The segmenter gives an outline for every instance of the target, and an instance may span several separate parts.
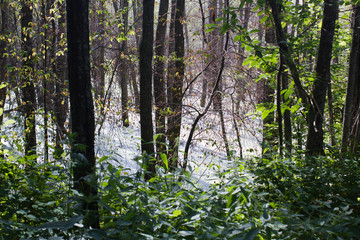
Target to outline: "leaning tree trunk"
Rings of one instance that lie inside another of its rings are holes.
[[[21,0],[21,16],[22,38],[23,63],[22,71],[23,79],[22,98],[24,109],[24,132],[25,136],[24,140],[25,150],[25,154],[28,154],[35,150],[36,146],[36,132],[35,123],[36,101],[36,96],[35,91],[33,71],[34,65],[32,55],[33,42],[28,30],[31,28],[31,24],[33,20],[32,13],[32,9],[31,2],[26,0]]]
[[[87,227],[99,228],[99,217],[97,199],[97,189],[96,166],[94,148],[94,135],[95,127],[93,102],[91,90],[90,71],[90,59],[88,10],[89,4],[88,0],[77,0],[79,1],[66,0],[67,16],[68,61],[69,90],[70,92],[70,107],[73,137],[72,142],[72,151],[71,155],[73,163],[73,176],[74,186],[80,193],[84,195],[80,202],[80,212],[85,216],[83,224]]]
[[[330,80],[330,66],[332,55],[332,48],[335,31],[335,24],[338,17],[338,12],[339,8],[338,4],[338,0],[324,0],[324,9],[322,25],[320,39],[317,62],[316,65],[316,76],[312,93],[310,108],[307,115],[308,125],[308,131],[306,147],[307,152],[311,156],[323,155],[324,151],[323,147],[324,137],[323,129],[324,111],[326,97],[326,93]]]
[[[154,14],[154,0],[143,1],[143,21],[142,38],[140,44],[140,113],[141,135],[141,151],[146,154],[144,157],[145,159],[146,155],[151,156],[154,154],[153,136],[152,113],[152,70],[153,48],[153,36]],[[155,173],[155,164],[148,156],[145,164],[147,164],[146,168],[145,179],[150,179]]]

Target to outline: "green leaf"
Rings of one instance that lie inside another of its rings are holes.
[[[172,216],[173,217],[177,217],[181,215],[182,213],[182,211],[177,209],[178,210],[174,210]]]
[[[238,35],[234,37],[234,42],[236,42],[240,40],[241,36],[239,35]]]
[[[263,111],[262,112],[262,119],[264,119],[269,115],[271,111],[269,110],[265,110]]]
[[[108,156],[105,156],[101,157],[99,161],[98,162],[98,163],[102,163],[102,162],[107,160],[109,157]]]
[[[91,231],[90,229],[89,236],[93,239],[98,240],[107,239],[108,236],[107,235],[105,231],[100,229],[92,229]]]
[[[166,154],[162,153],[160,156],[166,168],[167,171],[169,169],[168,165],[168,161],[167,156]]]
[[[258,228],[254,228],[250,230],[246,235],[244,240],[253,240],[259,232],[259,229]]]
[[[12,119],[7,120],[4,124],[4,126],[9,125],[16,123],[16,121]]]
[[[255,51],[255,55],[260,58],[264,57],[263,56],[261,52],[262,51],[256,50]]]
[[[76,216],[72,218],[69,221],[59,222],[46,223],[39,226],[35,227],[35,229],[59,229],[65,231],[71,228],[77,223],[83,219],[83,216]]]

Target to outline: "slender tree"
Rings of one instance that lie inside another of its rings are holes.
[[[323,144],[324,140],[323,124],[324,118],[324,113],[326,94],[330,80],[330,67],[332,56],[332,49],[335,30],[335,24],[337,20],[339,11],[338,0],[324,0],[324,7],[321,31],[316,67],[316,75],[314,85],[312,92],[312,102],[309,109],[307,117],[308,125],[308,131],[306,149],[311,156],[322,154],[324,154]]]
[[[8,16],[9,6],[7,1],[5,0],[1,0],[0,2],[1,14],[1,19],[0,36],[3,36],[0,40],[0,76],[1,80],[0,84],[7,84],[7,59],[6,55],[7,45],[6,37],[5,36],[9,33]],[[7,87],[8,86],[4,85],[0,87],[0,109],[3,109],[5,105]],[[0,125],[2,125],[3,119],[3,114],[1,114],[0,117]]]
[[[140,113],[141,135],[141,151],[148,156],[154,155],[153,135],[152,114],[152,71],[153,49],[153,45],[154,39],[153,35],[154,17],[154,0],[143,0],[143,21],[142,38],[140,44]],[[147,173],[145,174],[145,178],[148,179],[155,173],[155,163],[150,160],[150,158],[146,158],[146,167]]]
[[[184,57],[185,53],[184,38],[184,31],[183,26],[185,6],[185,0],[176,0],[175,21],[175,25],[174,29],[175,37],[175,73],[173,85],[171,87],[171,103],[170,107],[172,112],[169,121],[169,146],[172,152],[171,157],[171,162],[170,164],[172,168],[177,167],[178,163],[178,154],[180,133],[181,129],[182,109],[182,95],[184,74],[185,70]]]
[[[119,78],[121,89],[121,98],[122,114],[122,118],[123,126],[128,127],[129,125],[129,117],[128,94],[128,86],[129,72],[128,67],[129,63],[128,58],[128,41],[129,40],[125,39],[121,42],[122,44],[121,48],[122,52],[122,53],[118,54],[122,57],[120,57]],[[122,17],[123,25],[122,30],[124,35],[126,36],[128,31],[128,19],[129,7],[128,0],[121,0]]]
[[[166,105],[165,76],[165,53],[166,39],[167,19],[169,4],[169,0],[160,0],[158,22],[156,30],[155,51],[154,76],[154,89],[155,111],[156,133],[159,135],[156,141],[156,150],[159,154],[165,152],[165,130],[166,118],[165,111]]]
[[[22,99],[24,107],[24,128],[25,136],[24,140],[25,144],[25,154],[28,154],[36,149],[36,132],[35,123],[36,101],[36,95],[35,91],[33,71],[34,65],[32,56],[33,48],[32,33],[31,35],[33,18],[32,13],[33,6],[31,1],[27,0],[21,0],[21,16],[22,38],[22,62],[23,66],[22,79],[23,84],[22,93]]]
[[[359,92],[360,88],[360,25],[360,5],[358,4],[354,6],[353,25],[352,42],[349,61],[349,69],[347,87],[346,97],[344,110],[343,125],[341,148],[342,152],[346,152],[349,151],[354,153],[358,149],[359,141],[359,131],[360,101],[360,96]]]
[[[63,151],[63,145],[62,143],[65,138],[67,129],[65,125],[69,111],[68,102],[67,92],[68,88],[67,83],[68,78],[67,59],[67,53],[64,51],[66,46],[64,39],[65,31],[65,2],[57,2],[57,6],[59,9],[59,13],[60,15],[57,22],[56,27],[55,47],[56,47],[55,51],[61,53],[56,56],[55,63],[53,67],[56,74],[55,88],[54,101],[54,105],[56,128],[56,136],[55,157],[60,157]]]
[[[84,222],[86,227],[99,228],[99,217],[97,199],[97,189],[96,166],[94,148],[94,132],[95,128],[94,119],[94,112],[90,78],[89,29],[88,12],[89,0],[77,0],[79,1],[66,0],[67,16],[68,57],[70,101],[70,107],[72,130],[73,135],[72,144],[72,151],[71,155],[73,163],[73,176],[74,186],[80,193],[84,195],[80,202],[80,212],[85,215]]]

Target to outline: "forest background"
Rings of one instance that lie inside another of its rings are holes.
[[[359,235],[359,170],[358,152],[360,137],[359,119],[360,93],[360,7],[357,1],[319,0],[299,1],[159,0],[89,0],[70,1],[50,0],[1,0],[0,59],[0,118],[2,130],[0,160],[0,239],[314,239],[356,239]]]

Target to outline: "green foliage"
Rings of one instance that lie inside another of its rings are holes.
[[[70,203],[64,205],[72,194],[68,184],[69,178],[68,171],[62,165],[42,164],[34,164],[34,158],[9,155],[5,159],[0,157],[0,234],[0,239],[7,239],[30,238],[38,236],[48,236],[57,235],[50,228],[46,230],[42,228],[33,228],[43,223],[65,221],[68,217],[67,208]]]
[[[82,224],[83,217],[75,214],[75,199],[79,197],[78,193],[71,188],[71,178],[65,161],[63,165],[47,164],[33,164],[31,169],[26,167],[32,159],[16,157],[10,155],[0,161],[0,234],[0,239],[69,239],[219,239],[357,239],[360,220],[359,216],[360,168],[358,157],[340,159],[336,156],[313,159],[304,159],[302,153],[288,158],[279,158],[273,155],[268,155],[268,159],[249,159],[246,163],[234,162],[230,168],[218,173],[218,181],[208,186],[196,186],[189,173],[180,176],[180,170],[169,174],[165,168],[158,167],[158,175],[147,182],[143,181],[141,171],[131,174],[129,169],[122,168],[110,157],[102,157],[99,161],[99,197],[98,202],[100,207],[101,229],[86,229]]]
[[[278,234],[280,239],[356,239],[359,234],[360,219],[358,216],[360,207],[358,199],[360,190],[360,166],[357,158],[340,160],[336,157],[321,157],[314,159],[303,159],[301,154],[292,157],[283,159],[275,157],[271,159],[259,159],[248,163],[249,168],[253,169],[252,172],[256,177],[255,184],[263,191],[269,192],[265,198],[271,208],[269,213],[281,220],[285,230]]]

